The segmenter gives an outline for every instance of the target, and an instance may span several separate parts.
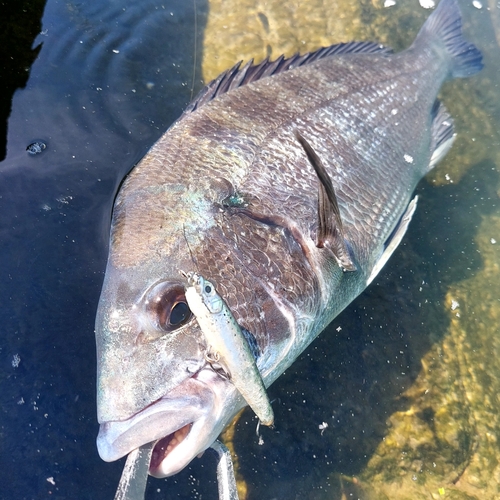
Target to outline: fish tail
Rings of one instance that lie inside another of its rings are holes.
[[[463,37],[461,13],[456,0],[441,0],[437,8],[430,16],[422,27],[415,40],[414,46],[431,43],[440,46],[445,52],[449,61],[450,67],[450,77],[467,77],[476,73],[481,70],[483,66],[481,53],[474,45],[470,43]]]

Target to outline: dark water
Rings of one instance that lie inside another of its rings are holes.
[[[0,499],[55,498],[113,498],[123,463],[105,464],[98,456],[94,442],[98,431],[95,406],[95,363],[94,320],[106,258],[111,205],[121,179],[185,107],[200,85],[200,69],[195,66],[195,18],[192,2],[181,1],[98,1],[70,2],[50,0],[36,10],[29,1],[16,7],[0,4],[2,29],[24,34],[21,38],[10,37],[0,49],[4,60],[17,57],[18,66],[2,73],[5,120],[9,122],[5,158],[0,164],[0,229],[1,233],[0,308]],[[36,140],[47,146],[40,154],[29,155],[26,148]],[[205,6],[198,0],[196,24],[202,33]],[[184,493],[195,486],[196,479],[188,479],[189,471],[183,475]]]
[[[105,265],[112,203],[121,179],[181,112],[201,84],[202,43],[208,7],[202,0],[154,0],[52,1],[19,3],[16,11],[1,3],[3,81],[0,123],[7,123],[6,135],[0,130],[0,244],[0,499],[113,499],[124,462],[102,463],[96,452],[95,366],[94,319]],[[246,412],[237,424],[234,445],[242,475],[251,499],[337,498],[344,490],[338,474],[358,475],[388,431],[387,418],[394,412],[408,409],[408,400],[401,394],[416,381],[424,354],[443,336],[450,323],[442,308],[448,285],[471,276],[483,266],[473,238],[483,217],[495,211],[499,178],[492,160],[475,163],[459,184],[436,188],[420,185],[421,202],[407,239],[374,284],[332,325],[270,390],[275,406],[277,430],[263,429],[264,445],[258,446],[252,412]],[[215,469],[210,457],[203,457],[173,479],[149,481],[147,498],[216,498]],[[39,143],[40,154],[28,154],[27,146]],[[457,246],[456,232],[469,235]],[[329,423],[323,435],[318,425]]]

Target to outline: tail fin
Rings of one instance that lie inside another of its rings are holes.
[[[432,42],[440,44],[446,51],[451,61],[451,77],[465,77],[473,75],[482,69],[483,65],[481,52],[472,44],[466,41],[462,33],[462,23],[461,14],[456,0],[441,0],[438,6],[423,25],[415,40],[414,45]]]

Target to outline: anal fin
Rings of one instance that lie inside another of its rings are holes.
[[[409,224],[415,211],[418,199],[416,195],[409,204],[406,210],[400,219],[396,227],[387,241],[383,252],[373,268],[371,273],[367,281],[368,286],[377,275],[395,250],[399,245],[402,239],[405,234]]]
[[[450,149],[456,136],[454,132],[453,120],[442,103],[438,100],[436,100],[432,112],[433,118],[431,132],[431,150],[432,154],[428,168],[429,172],[438,163],[440,162]]]
[[[314,169],[319,179],[318,206],[318,233],[316,245],[319,248],[329,248],[332,252],[339,266],[345,271],[355,271],[356,267],[351,258],[344,237],[344,232],[339,208],[333,185],[329,175],[321,160],[311,146],[300,133],[296,130],[296,137],[303,148],[311,165]]]

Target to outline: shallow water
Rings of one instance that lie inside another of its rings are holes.
[[[417,2],[400,0],[385,9],[382,2],[211,1],[209,6],[201,2],[147,0],[139,3],[128,0],[69,2],[48,0],[33,48],[42,44],[24,87],[15,92],[9,117],[5,159],[0,164],[0,227],[2,238],[0,281],[2,339],[0,343],[0,497],[5,498],[113,498],[124,461],[105,465],[96,452],[94,317],[105,265],[112,200],[123,176],[180,113],[201,84],[238,60],[308,50],[347,39],[377,39],[400,50],[409,44],[428,13]],[[494,498],[500,483],[499,401],[500,231],[499,193],[500,129],[499,61],[500,11],[483,0],[481,9],[460,1],[469,36],[485,53],[486,70],[471,80],[448,84],[442,94],[459,131],[457,143],[444,162],[419,185],[420,203],[405,241],[370,288],[338,318],[270,390],[276,413],[276,431],[263,429],[264,445],[258,445],[252,413],[246,410],[225,436],[236,455],[240,493],[250,499],[336,498],[353,493],[354,498],[442,498],[440,488],[451,498]],[[149,481],[147,498],[215,498],[215,464],[205,456],[173,479]],[[29,155],[25,148],[37,140],[47,146],[40,154]],[[17,53],[19,40],[0,48],[6,54]]]

